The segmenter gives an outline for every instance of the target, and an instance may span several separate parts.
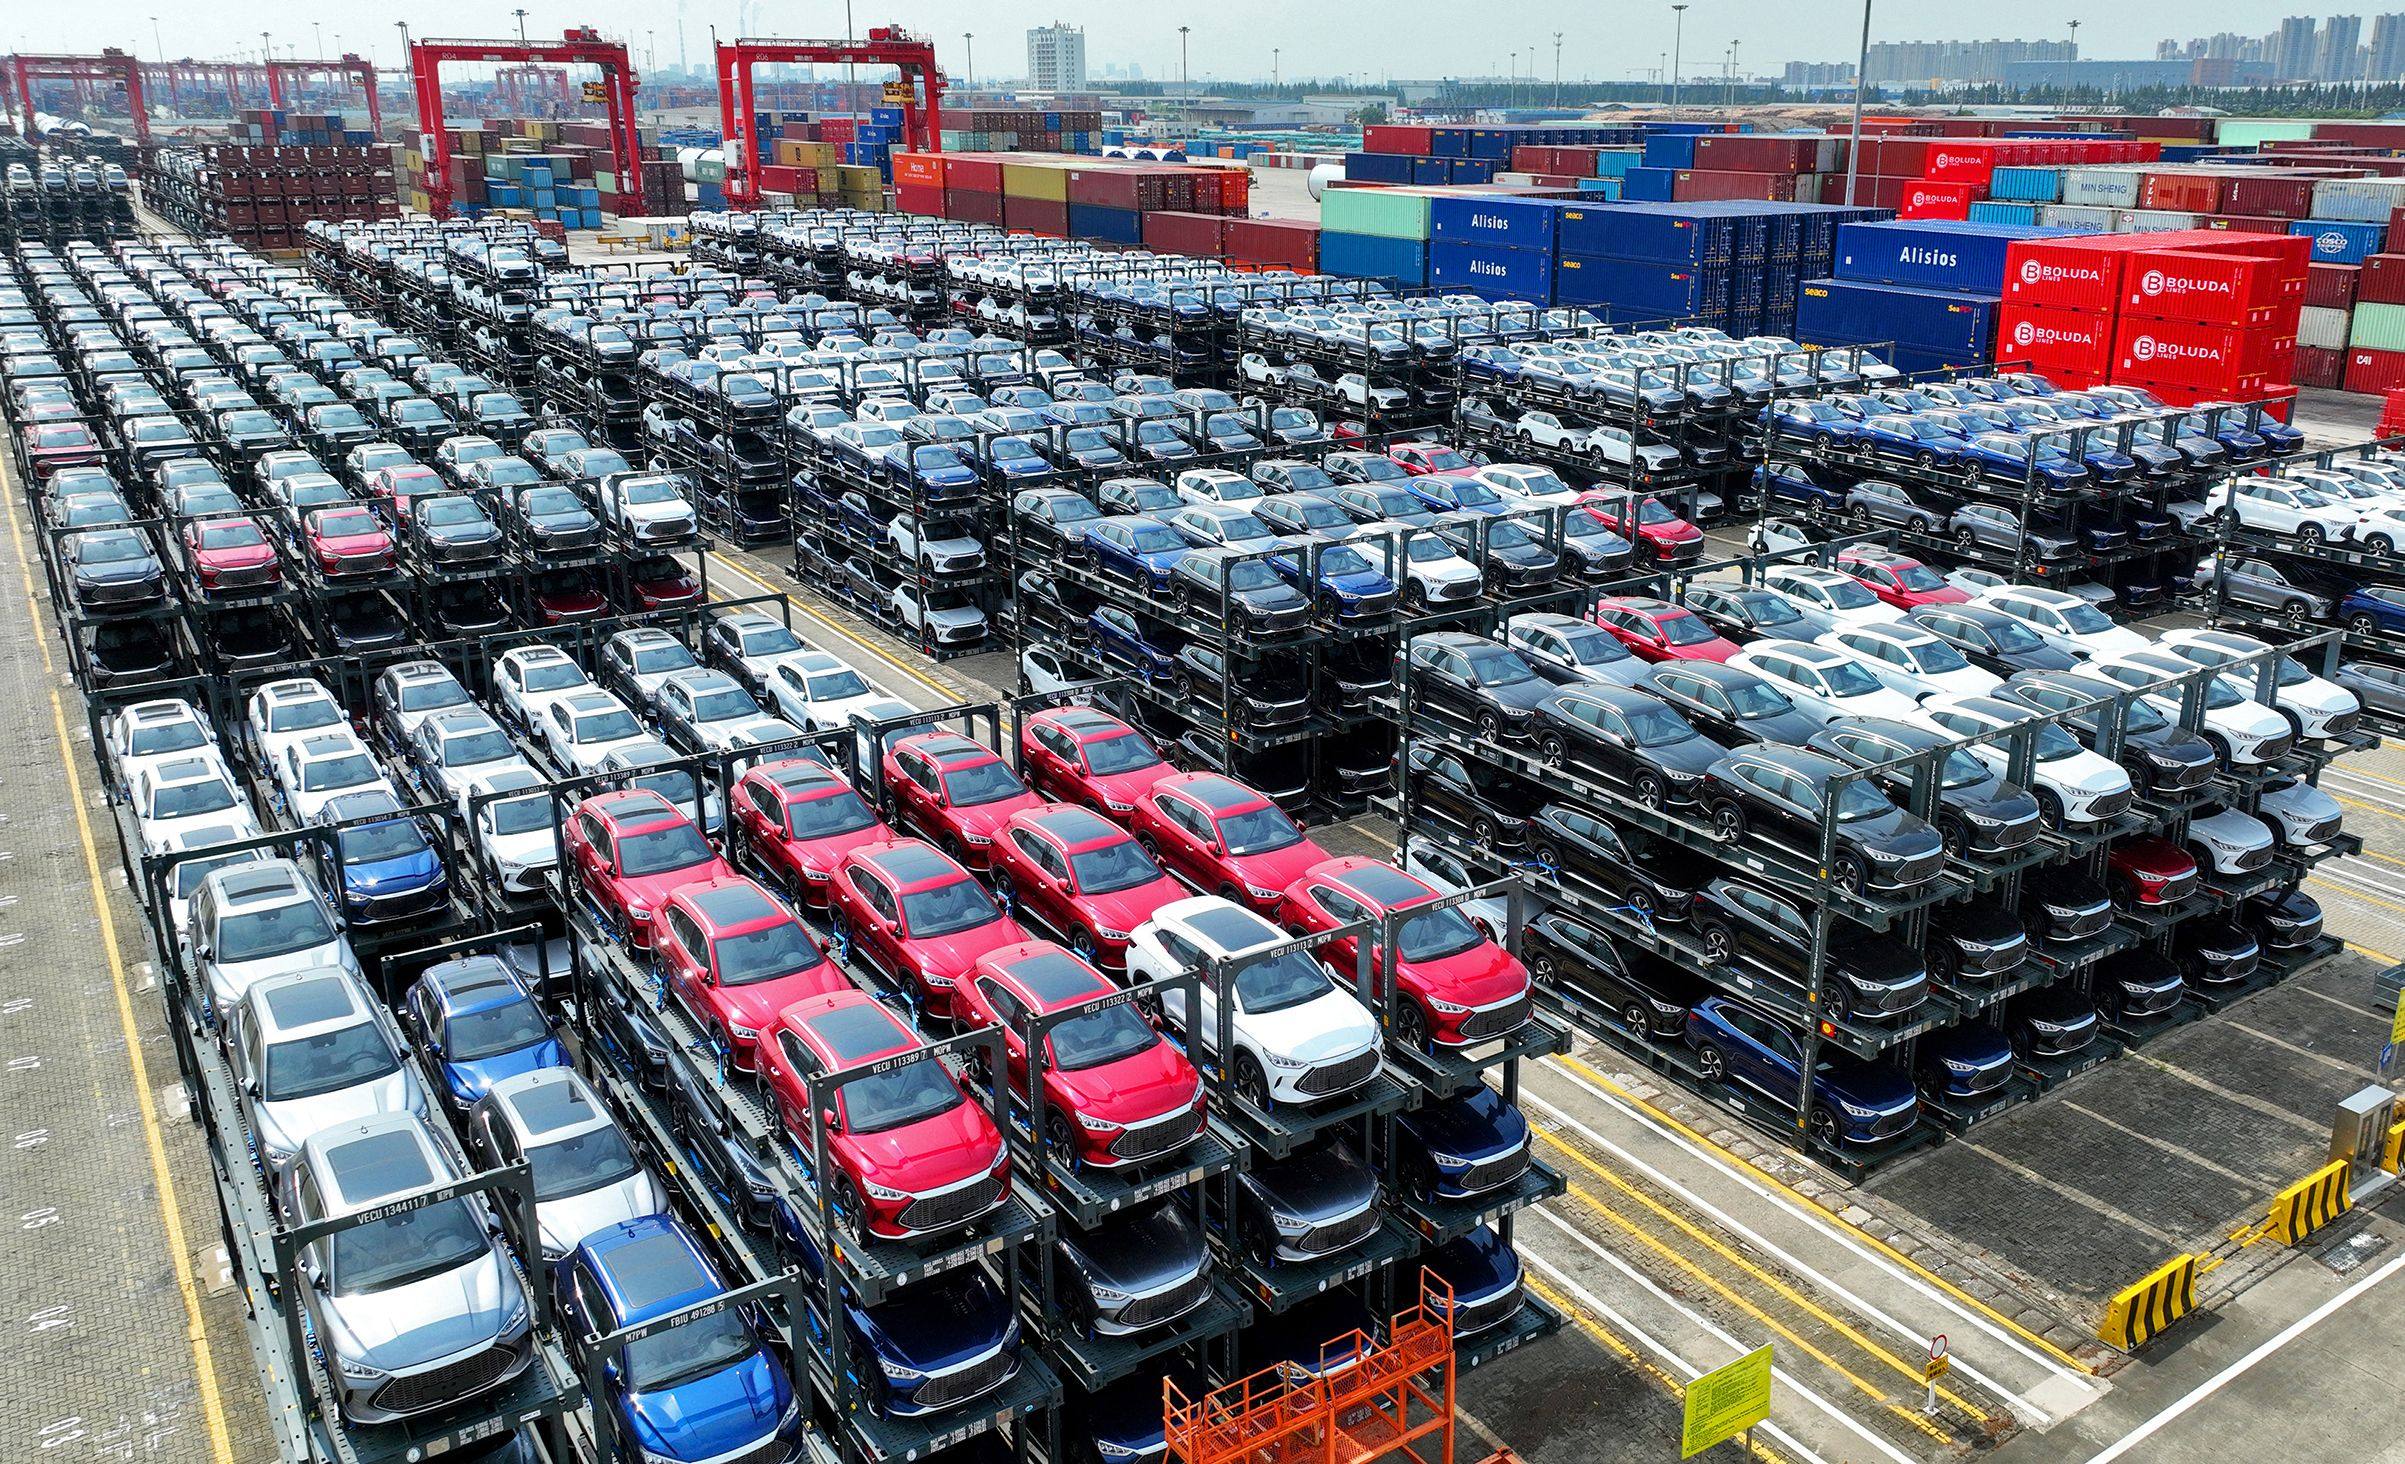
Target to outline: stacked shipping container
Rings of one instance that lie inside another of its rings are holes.
[[[2046,232],[2030,226],[1930,220],[1849,223],[1839,228],[1831,277],[1804,281],[1795,332],[1807,344],[1892,346],[1891,364],[1911,372],[1978,366],[1994,358],[1998,308],[2011,245]]]
[[[226,236],[251,249],[281,250],[301,247],[301,231],[311,219],[394,218],[398,213],[394,174],[382,149],[344,145],[210,144],[161,150],[154,155],[142,186],[150,206],[192,233]]]
[[[1249,207],[1249,173],[1239,168],[1058,155],[898,152],[893,161],[898,206],[904,212],[990,224],[1033,233],[1311,268],[1310,230],[1307,225],[1234,233]],[[1156,215],[1174,216],[1157,225],[1147,222]]]

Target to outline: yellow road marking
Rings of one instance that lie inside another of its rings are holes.
[[[2341,770],[2346,776],[2383,784],[2405,790],[2405,782],[2382,775],[2363,771],[2353,767],[2348,767]]]
[[[1536,1276],[1526,1276],[1523,1281],[1527,1288],[1575,1322],[1582,1330],[1633,1368],[1652,1378],[1675,1397],[1683,1399],[1687,1386],[1638,1353],[1631,1345],[1597,1321],[1571,1299]],[[1783,1464],[1784,1457],[1767,1446],[1756,1444],[1753,1456]]]
[[[2399,965],[2399,959],[2391,954],[2366,947],[2352,941],[2343,942],[2346,949],[2386,965]]]
[[[2345,806],[2392,818],[2405,818],[2405,812],[2401,812],[2396,808],[2369,803],[2341,794],[2325,791],[2334,800]],[[2370,857],[2381,858],[2387,857],[2374,854]],[[2392,863],[2400,861],[2390,860]]]
[[[2068,1366],[2092,1375],[2096,1369],[1859,1227],[1827,1212],[1777,1179],[1765,1173],[1659,1107],[1636,1095],[1576,1058],[1565,1056],[1543,1059],[1548,1063],[1564,1066],[1655,1118],[1697,1147],[1717,1156],[1738,1172],[1785,1190],[1795,1199],[1798,1212],[1812,1217],[1815,1222],[1851,1235],[1884,1256]]]
[[[1910,1382],[1919,1383],[1924,1377],[1922,1365],[1907,1362],[1766,1270],[1645,1193],[1617,1173],[1553,1133],[1540,1131],[1548,1142],[1579,1165],[1633,1199],[1730,1264],[1735,1265],[1768,1289],[1815,1317]],[[1949,1390],[1940,1387],[1937,1393],[1973,1418],[1984,1423],[1989,1417],[1987,1412]]]
[[[957,700],[956,693],[890,653],[855,634],[819,612],[790,592],[779,590],[725,554],[713,555],[717,564],[768,594],[785,594],[793,609],[850,644],[868,653],[947,702]]]
[[[2307,883],[2313,883],[2338,895],[2363,902],[2405,915],[2405,905],[2374,895],[2365,893],[2316,873],[2308,876]]]
[[[233,1461],[230,1435],[189,1252],[179,1199],[168,1159],[115,924],[86,807],[85,793],[59,691],[54,686],[49,693],[55,735],[79,834],[89,887],[111,976],[116,1008],[173,1268],[186,1319],[186,1339],[194,1358],[198,1392],[213,1458],[223,1464]],[[0,499],[8,500],[6,511],[27,603],[28,623],[39,646],[46,673],[56,670],[39,612],[24,535],[5,474],[0,474]]]
[[[2401,859],[2371,850],[2367,849],[2361,851],[2361,857],[2367,857],[2400,868],[2405,868],[2405,859]]]

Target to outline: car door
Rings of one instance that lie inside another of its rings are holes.
[[[1077,766],[1074,741],[1059,729],[1046,723],[1031,727],[1025,744],[1027,774],[1032,785],[1048,794],[1069,787],[1076,778]]]
[[[1006,836],[1026,870],[1024,883],[1017,892],[1019,900],[1046,924],[1065,933],[1075,924],[1068,917],[1068,868],[1065,860],[1050,843],[1027,828],[1014,828]]]
[[[1218,883],[1216,832],[1206,815],[1174,794],[1165,792],[1152,795],[1150,801],[1159,817],[1158,852],[1166,863],[1198,884],[1213,889]]]
[[[878,874],[863,866],[853,866],[844,876],[852,885],[866,918],[856,922],[855,941],[870,964],[890,972],[902,970],[903,943],[907,936],[902,927],[899,903],[892,889]]]
[[[935,816],[941,805],[939,776],[927,760],[915,750],[905,749],[894,753],[893,760],[898,776],[892,784],[892,794],[902,816],[924,833],[935,834]]]
[[[1183,1031],[1190,1042],[1216,1047],[1218,1009],[1216,985],[1205,968],[1202,950],[1198,945],[1175,930],[1163,929],[1156,934],[1158,942],[1173,971],[1194,971],[1200,979],[1195,983],[1198,996],[1193,1022],[1188,1022],[1187,997],[1184,987],[1174,985],[1162,991],[1163,1011],[1169,1021]]]
[[[667,985],[696,1021],[708,1026],[711,1022],[708,988],[711,984],[708,967],[709,951],[706,936],[688,913],[672,906],[663,911],[658,922],[659,936],[654,938],[657,963]]]

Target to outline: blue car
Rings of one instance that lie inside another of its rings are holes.
[[[1807,465],[1782,462],[1762,464],[1755,469],[1752,488],[1766,504],[1799,506],[1812,513],[1843,511],[1846,499],[1846,487],[1832,486]]]
[[[2016,1056],[2006,1034],[1983,1022],[1968,1022],[1956,1027],[1926,1034],[1916,1046],[1916,1075],[1923,1091],[1935,1098],[1972,1101],[2005,1086],[2016,1068]]]
[[[1466,511],[1498,516],[1512,512],[1513,508],[1492,488],[1475,478],[1437,473],[1430,473],[1409,478],[1401,485],[1434,510],[1440,512]]]
[[[1398,597],[1397,585],[1357,550],[1345,544],[1324,545],[1317,556],[1316,583],[1306,583],[1309,546],[1302,547],[1294,556],[1278,555],[1268,560],[1280,573],[1313,597],[1315,604],[1344,620],[1383,614],[1394,606]]]
[[[323,814],[328,823],[373,819],[334,831],[331,852],[320,852],[330,884],[338,888],[347,923],[356,926],[374,925],[443,908],[448,902],[449,876],[440,852],[425,826],[414,817],[376,817],[399,814],[401,805],[390,793],[378,789],[340,796],[329,801]]]
[[[569,1055],[526,986],[501,960],[488,954],[449,959],[428,968],[410,988],[403,1003],[402,1022],[439,1077],[446,1101],[461,1114],[473,1106],[498,1080],[537,1068],[570,1066]]]
[[[804,1433],[800,1407],[781,1361],[768,1349],[744,1308],[733,1308],[669,1327],[632,1343],[605,1377],[606,1404],[621,1435],[621,1454],[646,1460],[695,1461],[737,1457],[788,1464],[802,1456]],[[727,1290],[703,1251],[679,1223],[663,1215],[619,1223],[584,1242],[564,1267],[558,1301],[571,1333],[605,1335],[712,1300]]]
[[[958,497],[975,491],[979,484],[978,472],[953,445],[942,443],[923,443],[905,447],[885,460],[889,468],[905,476],[931,499]]]
[[[1083,543],[1098,569],[1163,594],[1169,589],[1171,568],[1192,549],[1183,536],[1157,518],[1146,515],[1120,515],[1103,519],[1087,527]]]
[[[1524,1300],[1521,1265],[1512,1246],[1491,1227],[1481,1225],[1433,1250],[1423,1262],[1452,1288],[1453,1334],[1457,1342],[1496,1328],[1517,1314]]]
[[[1958,454],[1959,460],[1987,477],[2015,485],[2033,478],[2051,492],[2072,492],[2084,487],[2092,480],[2087,466],[2073,459],[2059,439],[2017,437],[1992,432],[1971,440]]]
[[[2140,469],[2136,458],[2117,451],[2115,434],[2099,433],[2090,436],[2081,448],[2080,455],[2096,480],[2107,483],[2118,483],[2134,478]],[[2042,433],[2074,430],[2087,424],[2077,414],[2058,411],[2046,403],[2025,398],[2001,404],[1997,409],[2021,432]]]
[[[1801,1039],[1793,1027],[1757,1009],[1717,995],[1698,1003],[1687,1017],[1686,1040],[1705,1079],[1750,1090],[1755,1097],[1792,1110],[1801,1086]],[[1912,1080],[1890,1068],[1823,1048],[1812,1082],[1812,1101],[1806,1116],[1807,1131],[1814,1141],[1830,1149],[1879,1143],[1909,1132],[1919,1120],[1919,1099]]]
[[[1105,607],[1088,613],[1086,629],[1094,650],[1102,660],[1151,682],[1166,683],[1176,678],[1178,663],[1173,652],[1153,641],[1133,614],[1120,607]]]
[[[1361,1363],[1380,1327],[1367,1306],[1349,1291],[1339,1289],[1323,1292],[1282,1314],[1274,1326],[1248,1328],[1243,1335],[1242,1370],[1247,1373],[1273,1367],[1293,1380],[1340,1375]]]
[[[1957,462],[1968,444],[1950,425],[1935,416],[1917,416],[1888,411],[1871,413],[1837,434],[1838,441],[1888,459],[1913,462],[1925,467]]]
[[[882,1417],[915,1417],[947,1411],[992,1393],[1018,1375],[1020,1324],[1010,1301],[985,1270],[972,1264],[907,1285],[874,1306],[862,1306],[846,1287],[843,1306],[849,1364],[846,1382],[862,1390],[872,1411]],[[820,1254],[788,1202],[779,1198],[774,1225],[786,1249],[809,1279],[824,1274]],[[822,1354],[828,1344],[822,1310],[814,1298],[806,1308],[808,1332]]]
[[[1457,1200],[1510,1183],[1527,1169],[1530,1159],[1530,1129],[1523,1115],[1494,1089],[1481,1085],[1466,1093],[1407,1112],[1398,1119],[1397,1147],[1402,1159],[1405,1182],[1423,1198]]]
[[[2405,632],[2405,590],[2385,587],[2354,589],[2345,595],[2338,605],[2335,618],[2339,623],[2358,635]]]
[[[1514,383],[1525,373],[1527,363],[1522,357],[1503,346],[1475,346],[1461,352],[1459,359],[1464,376],[1473,381]]]

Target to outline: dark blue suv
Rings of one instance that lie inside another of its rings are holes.
[[[1397,1141],[1405,1182],[1422,1198],[1451,1200],[1481,1193],[1511,1182],[1527,1169],[1530,1159],[1530,1129],[1521,1112],[1493,1089],[1480,1084],[1463,1095],[1422,1106],[1398,1118]]]
[[[324,809],[325,820],[338,823],[354,819],[372,820],[335,829],[320,856],[329,884],[337,886],[347,923],[362,927],[424,914],[447,905],[450,879],[440,853],[424,824],[415,818],[399,816],[401,805],[389,792],[373,789],[333,798]]]
[[[571,1066],[569,1055],[526,986],[500,959],[489,955],[474,955],[441,962],[427,969],[411,987],[403,1002],[400,1020],[438,1078],[443,1096],[456,1113],[464,1114],[501,1079],[538,1068]]]
[[[861,1388],[872,1412],[884,1417],[913,1417],[946,1411],[980,1398],[1009,1382],[1020,1371],[1018,1318],[1007,1297],[982,1268],[971,1264],[912,1283],[873,1306],[864,1306],[845,1288],[844,1309],[850,1386]],[[819,1252],[786,1198],[776,1200],[775,1227],[784,1246],[808,1278],[823,1274]],[[823,1352],[828,1347],[824,1317],[815,1295],[806,1309],[812,1345]]]
[[[1686,1038],[1706,1079],[1748,1088],[1758,1097],[1790,1110],[1795,1107],[1802,1077],[1801,1039],[1794,1027],[1725,997],[1708,997],[1689,1013]],[[1862,1061],[1824,1047],[1812,1085],[1812,1100],[1806,1116],[1808,1134],[1826,1148],[1876,1144],[1909,1132],[1919,1120],[1919,1099],[1912,1079],[1883,1065]]]

